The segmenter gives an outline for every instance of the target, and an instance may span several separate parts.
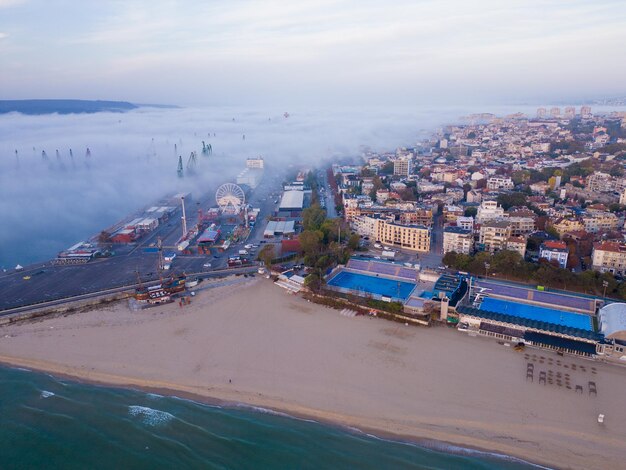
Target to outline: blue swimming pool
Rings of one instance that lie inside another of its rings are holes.
[[[509,301],[487,297],[482,302],[480,308],[482,310],[505,314],[528,319],[542,321],[565,326],[589,331],[593,331],[591,317],[587,315],[563,311],[532,305],[517,303]]]
[[[344,271],[342,271],[329,280],[327,284],[331,286],[339,287],[365,294],[374,294],[404,300],[409,297],[410,294],[415,287],[414,283],[402,281],[398,281],[390,279]]]

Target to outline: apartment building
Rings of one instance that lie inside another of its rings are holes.
[[[479,248],[483,251],[488,251],[492,253],[501,250],[506,249],[507,240],[511,237],[511,229],[509,223],[503,220],[491,220],[481,224],[479,235]]]
[[[482,201],[481,205],[478,208],[476,218],[477,223],[481,224],[489,220],[501,218],[504,216],[504,209],[498,205],[497,201]]]
[[[613,231],[617,230],[619,225],[619,220],[614,213],[604,212],[606,213],[595,213],[586,215],[582,217],[582,222],[586,231],[591,233],[595,233]]]
[[[458,217],[456,221],[457,226],[461,227],[468,230],[473,231],[474,223],[474,218],[470,216],[469,217],[461,216],[463,217]]]
[[[487,179],[487,188],[491,190],[505,189],[508,190],[514,188],[514,184],[511,178],[498,176],[493,176]]]
[[[364,237],[375,238],[377,233],[377,225],[379,218],[366,215],[360,215],[353,218],[351,225],[352,229],[356,231],[360,236]]]
[[[522,236],[511,236],[506,242],[506,250],[514,251],[520,254],[524,259],[527,245],[527,238]]]
[[[580,220],[573,218],[559,218],[551,225],[558,233],[561,238],[565,233],[581,231],[586,230],[583,224]]]
[[[394,170],[393,169],[394,175],[399,176],[408,177],[411,172],[411,159],[405,157],[394,160],[393,166]]]
[[[376,240],[386,245],[392,245],[413,251],[426,252],[430,251],[430,229],[424,226],[414,225],[403,225],[393,222],[379,220],[376,227],[377,231]]]
[[[531,217],[509,216],[504,219],[510,224],[511,230],[511,236],[516,237],[527,235],[535,231],[535,219]]]
[[[586,185],[586,189],[593,192],[612,192],[615,190],[614,185],[614,178],[607,173],[597,171],[587,177]]]
[[[443,209],[444,222],[448,223],[452,223],[456,222],[458,218],[464,216],[464,210],[462,207],[453,205],[446,205]]]
[[[592,255],[592,265],[593,269],[602,272],[610,272],[610,273],[622,276],[626,275],[626,243],[623,243],[611,241],[607,241],[594,244]]]
[[[473,249],[473,234],[471,230],[456,226],[446,227],[443,233],[443,254],[453,251],[457,253],[470,254]]]
[[[550,261],[554,260],[558,262],[559,266],[566,269],[569,252],[568,248],[565,242],[559,241],[546,241],[540,245],[540,250],[539,257],[544,258]]]

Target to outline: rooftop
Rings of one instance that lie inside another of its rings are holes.
[[[293,190],[285,191],[281,200],[280,209],[302,209],[304,202],[304,195],[303,191]]]
[[[468,235],[472,233],[472,231],[458,226],[445,227],[444,232],[447,233],[464,234]]]

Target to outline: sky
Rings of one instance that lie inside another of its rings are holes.
[[[446,104],[457,105],[570,101],[626,94],[626,3],[622,0],[549,0],[473,0],[347,1],[337,0],[293,1],[260,0],[192,1],[0,0],[0,99],[55,98],[106,99],[185,105],[416,105]]]

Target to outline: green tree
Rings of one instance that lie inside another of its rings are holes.
[[[477,208],[475,207],[467,207],[464,211],[464,216],[469,217],[475,217],[477,213]]]
[[[502,206],[505,211],[512,207],[519,206],[525,206],[527,203],[527,194],[520,192],[516,192],[512,193],[508,193],[499,195],[497,199],[498,204]]]
[[[326,217],[326,211],[321,208],[318,204],[313,204],[308,208],[303,210],[302,215],[303,222],[303,226],[304,230],[317,230],[320,228]]]
[[[273,244],[266,244],[260,251],[258,255],[258,259],[263,262],[266,267],[271,267],[272,261],[275,257],[275,248]]]
[[[320,290],[322,284],[321,277],[316,273],[311,273],[305,278],[304,285],[307,287],[316,292]]]
[[[347,243],[348,247],[352,250],[357,250],[359,247],[360,237],[357,233],[352,233],[349,238]]]
[[[322,242],[324,236],[322,232],[318,230],[305,230],[300,234],[298,238],[303,251],[307,255],[312,255],[314,256],[319,254],[321,250]]]
[[[393,174],[394,168],[394,162],[390,161],[384,164],[379,171],[380,174],[384,174],[388,175]]]

